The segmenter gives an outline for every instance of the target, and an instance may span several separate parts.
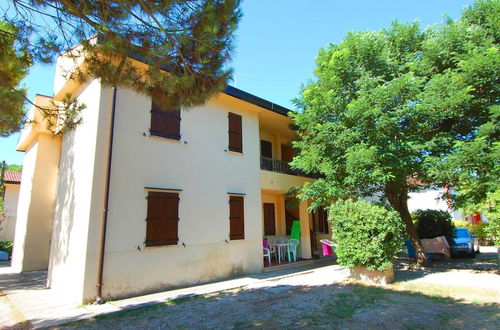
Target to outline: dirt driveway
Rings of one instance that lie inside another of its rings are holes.
[[[67,325],[67,327],[77,329],[106,329],[110,328],[131,329],[141,328],[148,329],[173,328],[187,329],[198,328],[208,329],[219,328],[229,329],[248,328],[294,328],[391,329],[415,329],[432,327],[466,329],[500,329],[500,278],[497,255],[492,253],[483,253],[478,259],[457,259],[451,262],[435,262],[431,268],[417,269],[403,257],[397,263],[395,283],[384,287],[368,286],[345,280],[346,270],[322,267],[299,275],[264,281],[245,287],[202,296],[180,299],[131,311],[127,311]]]

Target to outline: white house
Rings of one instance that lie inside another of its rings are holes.
[[[308,214],[308,203],[303,201],[288,209],[284,195],[290,188],[314,180],[290,169],[287,162],[293,157],[290,142],[294,137],[287,109],[230,86],[202,106],[179,110],[160,109],[151,99],[128,89],[104,87],[97,78],[83,85],[66,78],[63,72],[74,64],[65,57],[59,57],[53,97],[37,95],[34,103],[42,105],[60,101],[65,93],[71,93],[87,106],[82,113],[83,122],[73,131],[54,137],[46,130],[43,119],[35,107],[29,115],[36,123],[25,126],[17,149],[26,152],[20,194],[13,260],[13,267],[19,271],[48,269],[48,287],[63,291],[77,302],[129,296],[261,271],[263,267],[262,248],[263,237],[286,236],[292,220],[299,219],[301,224],[300,257],[310,259],[319,248],[318,240],[328,234],[325,214]]]
[[[4,186],[5,186],[3,199],[4,215],[5,217],[0,225],[0,241],[13,241],[14,237],[16,220],[17,209],[21,179],[21,172],[11,171],[4,171]]]

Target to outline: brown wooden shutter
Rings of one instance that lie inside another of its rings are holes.
[[[290,145],[286,144],[282,144],[281,147],[281,160],[285,161],[286,162],[291,162],[293,159],[294,155],[294,151],[292,147]]]
[[[232,196],[231,194],[229,202],[230,214],[229,220],[230,224],[230,240],[244,239],[244,198],[241,196]]]
[[[228,147],[230,151],[238,152],[243,153],[242,146],[242,116],[232,113],[228,113],[228,129],[229,145]]]
[[[261,146],[261,156],[263,157],[272,158],[272,143],[268,141],[262,140],[260,140]]]
[[[179,219],[178,215],[179,205],[179,193],[161,192],[157,192],[149,191],[147,199],[148,203],[146,220],[147,224],[146,233],[146,246],[175,245],[178,243],[178,223]]]
[[[274,203],[263,203],[264,223],[264,235],[276,235],[275,216],[275,207]]]
[[[180,140],[181,137],[180,132],[180,128],[181,116],[180,109],[171,109],[167,110],[162,108],[157,104],[153,102],[151,112],[151,123],[150,134],[156,136],[163,137],[176,140]]]

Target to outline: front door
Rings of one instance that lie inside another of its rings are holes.
[[[312,213],[310,225],[311,231],[311,251],[313,255],[318,256],[322,256],[322,248],[320,240],[325,239],[331,239],[331,236],[329,235],[329,231],[328,214],[325,209],[321,208]]]
[[[276,230],[275,211],[275,207],[274,203],[263,203],[264,226],[264,235],[267,236],[272,236],[276,235]]]

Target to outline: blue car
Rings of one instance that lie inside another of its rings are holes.
[[[451,247],[451,251],[454,253],[458,253],[463,252],[471,256],[479,252],[479,243],[476,235],[474,235],[470,232],[468,228],[463,227],[459,227],[455,229],[454,238],[454,243]]]

